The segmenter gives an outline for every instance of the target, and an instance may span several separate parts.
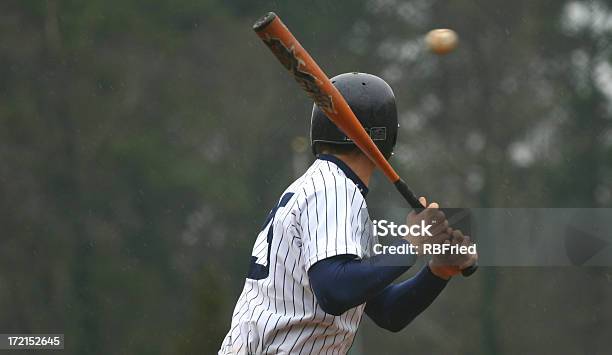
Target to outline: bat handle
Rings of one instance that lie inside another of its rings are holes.
[[[394,183],[394,184],[397,189],[400,193],[415,211],[417,213],[422,212],[425,208],[418,199],[405,182],[401,178]],[[478,264],[476,263],[462,270],[462,276],[468,277],[472,275],[478,268]]]
[[[423,211],[425,207],[421,203],[410,189],[406,183],[400,178],[400,179],[393,183],[400,193],[415,211],[417,214]]]
[[[472,265],[462,270],[462,274],[464,277],[468,277],[475,273],[477,271],[478,267],[478,263],[477,262]]]

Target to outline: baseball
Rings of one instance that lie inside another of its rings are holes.
[[[436,54],[441,55],[448,54],[456,48],[458,44],[458,36],[454,30],[448,29],[434,29],[427,33],[425,40],[429,49]]]

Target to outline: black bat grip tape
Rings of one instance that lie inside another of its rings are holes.
[[[401,178],[394,183],[395,187],[415,211],[417,213],[423,212],[424,207],[405,182]],[[462,270],[462,276],[468,277],[472,275],[478,268],[478,264],[476,263]]]

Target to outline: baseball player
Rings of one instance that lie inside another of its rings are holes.
[[[450,278],[476,261],[476,255],[436,255],[412,278],[400,283],[392,283],[415,262],[417,255],[374,255],[373,246],[376,242],[366,204],[368,184],[376,166],[314,105],[311,120],[311,143],[316,160],[305,173],[286,189],[268,215],[256,239],[244,287],[235,307],[230,328],[218,354],[347,354],[364,312],[379,326],[394,332],[400,331],[428,306],[444,288]],[[331,79],[386,158],[390,157],[396,142],[398,127],[397,112],[393,91],[385,81],[373,75],[362,73],[345,73]],[[459,231],[451,230],[437,204],[433,203],[421,213],[408,215],[408,223],[434,223],[427,243],[447,243],[469,245],[471,241]],[[423,244],[424,238],[408,237],[398,243]]]

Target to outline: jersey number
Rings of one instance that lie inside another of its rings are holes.
[[[270,252],[272,244],[273,232],[273,226],[276,213],[279,208],[285,207],[288,202],[295,193],[285,193],[281,198],[278,204],[272,209],[268,215],[264,224],[263,230],[268,229],[267,234],[267,242],[268,246],[267,255],[267,265],[256,264],[257,257],[251,255],[251,261],[247,277],[248,279],[259,280],[267,278],[269,274],[270,258]]]

